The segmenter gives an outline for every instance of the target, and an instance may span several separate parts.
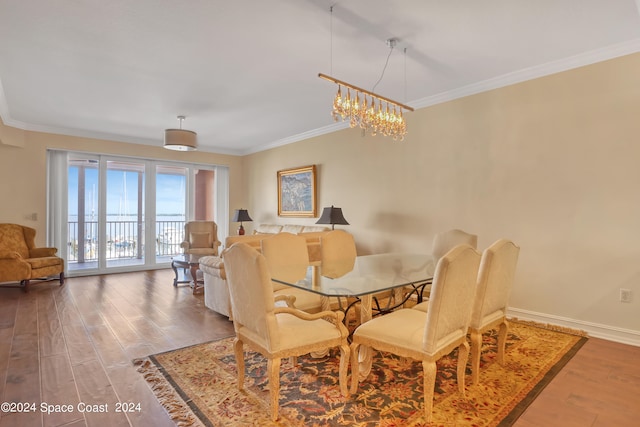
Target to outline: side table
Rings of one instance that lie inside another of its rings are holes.
[[[172,257],[171,266],[175,274],[173,285],[175,287],[180,283],[193,283],[193,293],[196,294],[203,288],[202,281],[199,282],[197,278],[197,272],[199,269],[199,260],[204,255],[183,254]],[[179,268],[190,269],[191,278],[192,280],[181,280],[180,282],[177,269]]]

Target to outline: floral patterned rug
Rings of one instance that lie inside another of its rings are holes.
[[[223,340],[201,344],[139,359],[134,362],[176,423],[181,426],[346,426],[368,427],[379,426],[424,426],[423,409],[422,364],[418,362],[375,351],[373,367],[367,379],[361,382],[357,393],[347,398],[341,396],[338,385],[338,361],[337,352],[319,360],[306,356],[298,357],[296,367],[284,360],[281,367],[280,416],[276,424],[269,419],[268,388],[265,359],[256,352],[247,352],[245,389],[238,390],[235,358],[233,354],[232,337]],[[496,362],[496,335],[485,334],[481,364],[480,383],[473,387],[468,367],[466,397],[457,393],[455,352],[439,361],[434,401],[433,426],[510,426],[531,402],[587,340],[583,333],[558,327],[515,321],[511,319],[504,367]]]

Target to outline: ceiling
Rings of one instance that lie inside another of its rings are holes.
[[[329,109],[337,86],[316,76],[321,72],[404,103],[419,108],[490,89],[639,51],[640,47],[639,7],[636,0],[343,0],[236,0],[232,1],[192,0],[187,2],[160,0],[0,0],[0,116],[5,124],[23,129],[161,146],[164,128],[178,127],[177,115],[187,115],[182,127],[198,132],[199,150],[232,154],[247,154],[343,128],[332,120]],[[385,41],[391,37],[399,40],[393,51]]]

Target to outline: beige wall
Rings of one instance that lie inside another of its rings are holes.
[[[539,315],[558,323],[566,323],[640,345],[640,208],[640,83],[640,53],[422,109],[407,115],[409,134],[402,144],[383,137],[362,137],[358,130],[348,129],[246,157],[246,190],[251,196],[249,210],[255,223],[270,222],[311,224],[316,220],[277,218],[276,170],[312,164],[318,165],[319,208],[333,204],[342,208],[350,226],[341,226],[355,235],[360,255],[391,250],[430,251],[434,233],[456,227],[478,234],[481,249],[501,237],[510,238],[522,247],[512,304],[517,315],[533,318]],[[619,288],[630,288],[634,294],[633,303],[619,303]]]
[[[239,191],[244,184],[242,177],[242,157],[223,155],[202,152],[175,152],[164,149],[159,141],[159,146],[139,145],[26,131],[22,131],[5,125],[0,121],[0,196],[0,222],[18,223],[36,228],[37,244],[44,245],[46,225],[46,149],[51,148],[114,155],[132,156],[151,159],[157,159],[229,166],[230,194],[230,207],[240,206],[245,203],[244,195]],[[32,214],[37,214],[37,220],[32,220]]]
[[[640,246],[636,242],[640,232],[640,170],[635,163],[640,159],[640,84],[640,53],[434,106],[407,114],[410,134],[402,144],[383,137],[361,137],[359,130],[349,129],[244,157],[197,153],[175,153],[154,147],[22,131],[0,125],[0,222],[15,222],[36,227],[42,240],[45,227],[45,171],[46,147],[225,165],[230,165],[230,210],[247,207],[255,223],[268,222],[311,224],[316,220],[277,218],[276,170],[313,164],[318,166],[318,209],[333,204],[342,208],[351,225],[342,227],[355,234],[360,254],[397,250],[429,252],[435,232],[458,227],[478,234],[481,249],[502,236],[513,240],[522,247],[512,304],[516,315],[579,327],[601,336],[640,345]],[[633,302],[625,305],[618,301],[620,287],[634,291]],[[34,212],[39,216],[37,222],[25,218]],[[253,224],[244,224],[250,233]]]

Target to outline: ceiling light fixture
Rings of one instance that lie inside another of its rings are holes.
[[[164,142],[164,148],[177,151],[192,151],[197,150],[197,136],[196,132],[182,129],[182,123],[185,118],[186,117],[181,115],[176,117],[178,118],[180,125],[180,129],[165,129]]]
[[[407,126],[401,110],[414,111],[413,108],[398,102],[321,73],[317,76],[337,84],[338,89],[333,102],[332,116],[337,122],[340,118],[344,121],[348,120],[351,128],[358,126],[366,131],[370,130],[372,137],[379,133],[385,136],[392,136],[394,140],[403,140],[407,132]],[[341,86],[347,88],[346,97],[342,93]],[[355,91],[355,97],[351,97],[351,90]]]
[[[359,126],[365,132],[370,131],[372,137],[379,133],[385,136],[391,136],[395,140],[403,140],[407,132],[407,126],[403,114],[403,110],[414,111],[411,107],[374,93],[375,88],[382,79],[392,52],[397,43],[397,39],[392,38],[385,41],[391,49],[381,75],[371,91],[366,90],[322,73],[317,74],[321,78],[329,81],[338,85],[338,89],[333,101],[332,118],[337,122],[340,118],[344,121],[348,120],[351,128]],[[333,67],[333,6],[330,6],[330,32],[331,36],[330,57],[331,71]],[[406,89],[406,47],[405,50],[405,91]],[[343,85],[347,89],[346,97],[342,92]],[[352,98],[351,91],[355,92]]]

